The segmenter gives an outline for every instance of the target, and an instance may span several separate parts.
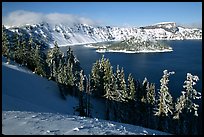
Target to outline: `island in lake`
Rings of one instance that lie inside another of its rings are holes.
[[[130,38],[119,42],[115,42],[111,44],[103,44],[99,46],[100,45],[93,45],[93,47],[97,47],[97,48],[96,52],[100,53],[109,52],[115,52],[132,53],[144,53],[161,52],[171,52],[173,51],[172,47],[171,47],[165,43],[161,41],[156,40],[142,37],[132,37]]]

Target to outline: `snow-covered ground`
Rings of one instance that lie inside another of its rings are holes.
[[[169,134],[162,132],[141,127],[109,121],[103,120],[96,118],[87,118],[78,116],[74,110],[74,106],[75,108],[78,104],[78,99],[72,96],[68,95],[66,100],[61,99],[58,88],[56,83],[48,80],[37,75],[33,73],[27,69],[11,61],[10,65],[6,63],[6,59],[2,56],[2,133],[7,135],[26,134],[30,135],[31,134],[41,135],[48,134],[60,134],[58,135],[66,134],[70,135],[79,134],[83,135],[90,134],[88,135],[94,134],[98,135],[100,134],[104,135],[109,134],[125,134],[148,135],[146,134],[155,135],[164,135]],[[94,105],[98,104],[94,102]]]
[[[5,110],[31,111],[38,112],[50,112],[54,113],[58,112],[60,113],[67,114],[67,113],[71,114],[75,111],[73,111],[73,107],[78,103],[77,99],[71,96],[67,96],[67,100],[66,101],[61,99],[60,96],[58,87],[56,83],[52,81],[50,81],[37,75],[38,74],[33,74],[31,71],[17,65],[16,63],[12,62],[9,64],[5,63],[5,58],[2,58],[2,109]]]
[[[95,118],[89,118],[76,116],[72,115],[68,115],[48,113],[31,112],[19,111],[3,111],[2,115],[2,119],[3,123],[2,126],[2,130],[3,134],[10,135],[29,135],[33,134],[38,135],[168,135],[167,133],[161,132],[158,131],[131,125],[127,124],[123,124],[115,122],[102,120]]]

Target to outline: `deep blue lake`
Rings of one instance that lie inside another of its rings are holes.
[[[188,72],[194,75],[197,75],[200,79],[195,86],[196,90],[202,92],[202,40],[185,40],[181,41],[165,41],[173,48],[173,52],[161,53],[142,53],[138,54],[116,53],[103,53],[103,54],[95,52],[95,49],[85,47],[81,45],[75,46],[71,46],[74,53],[79,60],[81,65],[85,72],[85,74],[90,74],[93,63],[100,58],[104,54],[106,59],[108,57],[115,72],[117,64],[121,67],[125,69],[126,79],[128,75],[131,72],[135,79],[142,81],[146,77],[148,81],[156,84],[156,89],[160,89],[160,80],[163,74],[163,70],[167,69],[169,71],[175,71],[175,74],[170,76],[169,80],[169,89],[172,95],[175,99],[180,96],[183,89],[183,83],[186,79],[186,75]],[[65,53],[68,47],[61,47],[60,49]]]

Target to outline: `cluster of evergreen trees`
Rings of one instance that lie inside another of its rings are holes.
[[[160,81],[161,85],[158,94],[155,91],[155,84],[148,82],[146,77],[142,83],[134,79],[130,73],[126,80],[123,68],[120,69],[118,65],[115,72],[114,72],[109,60],[103,57],[98,60],[94,64],[92,68],[91,75],[91,90],[93,95],[106,98],[106,118],[107,120],[111,119],[116,121],[139,125],[160,130],[177,134],[196,134],[199,132],[197,128],[198,124],[198,113],[197,113],[199,105],[195,103],[197,99],[201,99],[201,93],[196,91],[193,87],[199,79],[198,77],[191,74],[187,72],[187,79],[183,82],[185,83],[184,87],[185,91],[182,91],[182,95],[177,99],[177,102],[172,102],[174,101],[171,95],[168,85],[169,80],[169,76],[175,74],[175,72],[169,72],[166,70],[163,71],[163,75]]]
[[[161,85],[158,94],[155,91],[155,84],[150,82],[145,78],[143,82],[134,79],[130,73],[126,79],[124,69],[117,66],[116,70],[113,70],[110,61],[103,56],[92,65],[91,75],[85,76],[79,62],[74,55],[70,47],[68,49],[65,56],[60,50],[56,42],[53,48],[48,49],[47,54],[42,50],[40,45],[33,41],[32,36],[28,40],[16,33],[13,37],[9,37],[2,28],[2,55],[8,58],[8,63],[11,59],[22,65],[27,67],[37,74],[52,80],[56,81],[59,87],[62,98],[65,99],[68,93],[79,97],[79,104],[76,109],[79,113],[80,116],[87,116],[91,117],[91,97],[100,98],[104,99],[105,103],[105,119],[137,125],[169,132],[177,134],[197,134],[197,126],[198,106],[194,101],[201,98],[201,93],[196,91],[193,87],[199,79],[188,72],[184,87],[185,91],[182,91],[182,95],[177,100],[177,102],[172,102],[174,101],[170,93],[168,86],[169,78],[175,72],[168,72],[166,69],[160,81]]]
[[[42,52],[41,47],[42,46],[32,40],[32,36],[28,39],[25,38],[24,35],[20,35],[16,32],[15,31],[14,35],[9,36],[5,31],[5,29],[6,28],[2,27],[2,55],[6,56],[9,64],[10,60],[11,59],[20,64],[23,66],[25,66],[32,70],[34,72],[42,76],[46,76],[45,70],[46,72],[47,67],[45,63],[46,56],[44,52]]]

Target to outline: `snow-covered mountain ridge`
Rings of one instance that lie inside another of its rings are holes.
[[[202,39],[202,30],[198,29],[194,28],[196,29],[186,28],[181,26],[177,26],[175,22],[168,22],[160,23],[148,26],[136,28],[137,27],[118,27],[104,26],[106,27],[100,26],[92,26],[84,24],[74,24],[73,26],[69,26],[61,24],[58,24],[52,25],[46,22],[41,23],[29,25],[29,24],[22,26],[6,26],[6,30],[7,29],[13,32],[23,33],[35,37],[39,38],[45,43],[50,45],[51,46],[53,45],[54,41],[58,41],[59,46],[73,45],[78,44],[92,43],[112,41],[120,41],[133,37],[142,36],[145,40],[147,37],[149,38],[157,40],[173,40],[196,39]]]

